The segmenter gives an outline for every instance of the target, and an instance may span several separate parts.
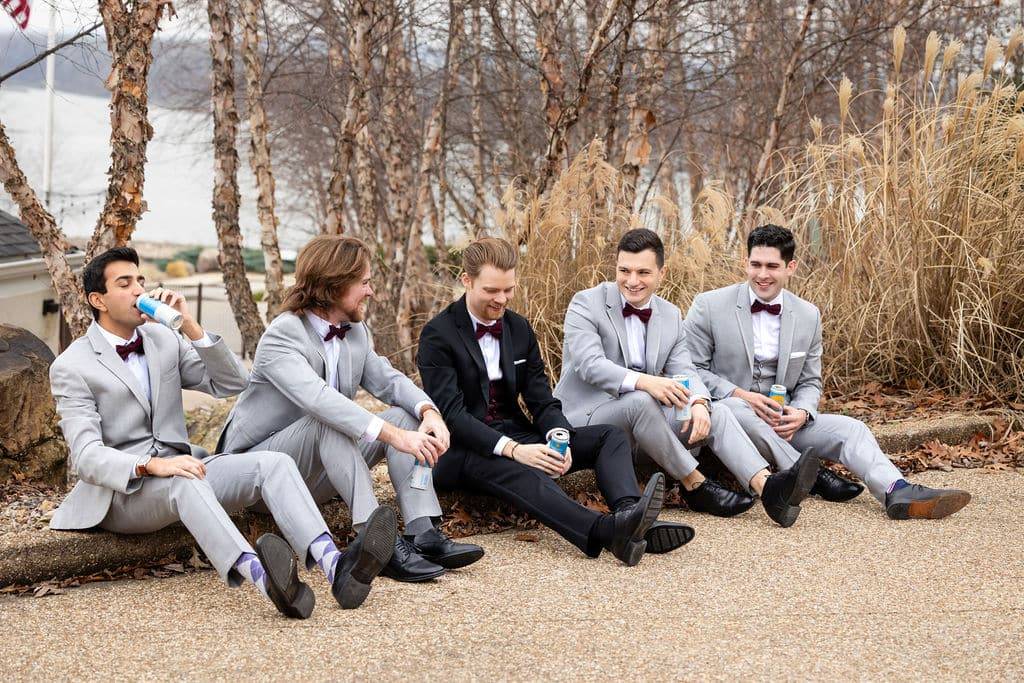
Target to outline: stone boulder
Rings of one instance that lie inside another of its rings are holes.
[[[215,248],[203,248],[197,256],[196,267],[196,273],[220,272],[219,257],[219,251]]]
[[[54,355],[43,341],[24,329],[0,323],[0,426],[0,484],[16,477],[51,484],[64,484],[68,450],[58,427],[54,401],[51,394],[48,373]]]

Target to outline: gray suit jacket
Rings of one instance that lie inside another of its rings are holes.
[[[692,358],[714,399],[726,398],[735,388],[750,389],[753,382],[754,345],[748,286],[746,282],[699,294],[693,301],[685,321],[688,342]],[[817,307],[785,290],[782,310],[776,383],[785,385],[789,393],[789,405],[806,410],[812,417],[816,417],[821,394],[821,316]]]
[[[219,336],[209,334],[215,344],[199,349],[159,323],[146,323],[139,328],[150,378],[152,401],[148,400],[135,376],[101,333],[98,323],[92,322],[86,334],[74,341],[50,366],[51,391],[56,400],[61,429],[70,448],[70,464],[80,479],[55,513],[49,526],[55,529],[85,529],[98,525],[108,512],[114,491],[131,495],[140,489],[144,480],[135,476],[135,466],[146,454],[189,453],[201,458],[210,454],[188,442],[182,403],[182,388],[195,389],[220,397],[235,395],[247,386],[248,372]]]
[[[615,282],[605,282],[593,288],[579,292],[573,298],[565,315],[562,372],[553,394],[562,402],[565,415],[573,426],[586,425],[596,407],[619,396],[619,389],[628,372],[628,340],[619,292]],[[690,358],[680,311],[675,305],[655,295],[651,301],[652,314],[647,325],[645,374],[670,376],[676,374],[691,375],[691,389],[696,396],[710,396]]]
[[[322,341],[303,315],[284,311],[270,324],[258,344],[249,386],[242,394],[230,414],[221,437],[224,451],[245,451],[307,415],[357,440],[362,436],[375,416],[353,401],[360,386],[386,404],[398,406],[414,415],[417,404],[430,401],[427,395],[407,377],[392,367],[389,361],[375,353],[370,332],[365,323],[354,323],[343,341],[337,371],[339,386],[337,391],[327,384],[326,361]]]

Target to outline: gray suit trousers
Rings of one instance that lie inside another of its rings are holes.
[[[884,504],[886,492],[891,484],[903,476],[882,451],[872,433],[862,422],[846,416],[831,414],[820,414],[795,433],[791,442],[779,437],[769,425],[760,418],[746,402],[731,396],[714,404],[728,406],[763,456],[772,461],[781,469],[789,468],[804,450],[812,446],[819,458],[839,462],[864,481],[872,495]]]
[[[674,418],[674,408],[663,406],[645,391],[632,391],[601,405],[592,414],[589,424],[610,424],[621,427],[630,438],[635,450],[653,460],[671,477],[681,480],[694,471],[698,465],[696,458],[700,445],[688,449],[685,444],[689,437],[689,431],[680,434],[682,423]],[[711,412],[711,429],[705,442],[717,455],[745,487],[755,473],[768,466],[729,409],[716,402]]]
[[[236,587],[243,579],[232,567],[243,552],[254,552],[228,515],[263,501],[294,551],[309,564],[308,549],[313,540],[329,530],[308,493],[294,464],[285,454],[278,452],[250,451],[246,453],[214,455],[203,460],[207,471],[205,479],[191,479],[178,476],[165,478],[149,477],[144,479],[141,488],[130,495],[115,492],[107,515],[98,526],[114,533],[133,534],[149,533],[179,521],[183,523],[226,583]]]
[[[292,457],[314,500],[319,504],[339,495],[350,508],[354,525],[364,523],[378,506],[369,469],[386,457],[389,474],[403,518],[406,523],[422,517],[440,517],[442,512],[432,485],[423,490],[413,488],[411,484],[415,460],[414,456],[399,451],[379,441],[357,441],[308,415],[256,445],[252,449],[282,451]],[[415,430],[420,422],[402,408],[392,407],[378,416],[401,429]]]

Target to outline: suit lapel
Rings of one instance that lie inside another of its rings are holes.
[[[748,367],[753,371],[754,355],[752,320],[748,290],[748,286],[745,282],[737,286],[736,313],[736,318],[740,333],[747,353],[748,361]]]
[[[485,403],[489,396],[489,378],[481,349],[475,335],[464,296],[455,303],[454,311],[456,326],[459,337],[477,366],[481,390]]]
[[[792,301],[792,295],[786,290],[783,299],[783,309],[781,313],[778,353],[777,378],[775,383],[784,384],[788,363],[792,349],[795,321],[795,307]]]
[[[613,283],[609,283],[610,286],[606,286],[606,312],[616,334],[619,344],[624,367],[630,367],[630,360],[628,345],[628,338],[622,313],[622,305],[620,295],[617,288]]]
[[[661,340],[664,316],[659,313],[655,298],[652,296],[650,306],[652,313],[646,328],[645,351],[645,372],[649,374],[660,374],[657,362]]]
[[[127,387],[143,407],[147,414],[152,416],[152,408],[138,381],[100,331],[98,323],[93,322],[87,331],[87,335],[97,355],[98,361]]]
[[[157,359],[158,349],[155,340],[145,330],[145,326],[139,327],[139,332],[143,339],[144,347],[146,351],[146,362],[150,383],[151,406],[153,415],[157,415],[157,406],[160,389],[160,378],[162,374],[159,363]]]
[[[304,315],[301,315],[301,321],[307,333],[309,340],[310,347],[314,350],[316,355],[319,359],[319,363],[314,362],[314,368],[318,373],[322,379],[326,381],[327,377],[326,368],[326,358],[322,341]]]
[[[508,395],[512,397],[517,396],[516,377],[513,355],[514,355],[513,337],[509,317],[503,314],[502,324],[503,328],[502,335],[499,346],[500,356],[500,365],[505,382],[508,389]]]

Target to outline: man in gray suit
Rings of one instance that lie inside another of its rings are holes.
[[[181,388],[197,389],[218,397],[234,395],[247,385],[247,372],[220,337],[205,332],[190,315],[184,296],[158,288],[149,294],[176,310],[182,316],[180,335],[143,315],[135,305],[145,285],[134,249],[121,247],[97,255],[83,270],[84,290],[95,317],[85,336],[74,341],[51,365],[50,378],[62,430],[69,445],[71,464],[81,478],[53,515],[51,529],[87,529],[97,527],[121,534],[149,533],[179,521],[189,530],[225,582],[234,587],[247,578],[288,617],[307,618],[315,605],[312,591],[297,578],[294,551],[311,566],[315,562],[323,569],[342,608],[356,607],[366,598],[371,580],[388,560],[396,531],[395,512],[382,508],[344,556],[338,552],[321,515],[288,456],[270,451],[212,455],[187,441]],[[252,549],[227,514],[258,503],[268,507],[289,543],[272,534],[263,535]]]
[[[603,423],[619,426],[630,436],[636,450],[650,458],[682,484],[682,496],[692,510],[731,517],[750,508],[754,501],[751,496],[731,491],[701,475],[695,455],[705,442],[748,489],[760,495],[767,514],[785,528],[796,522],[800,504],[814,482],[818,461],[809,453],[794,467],[769,476],[767,465],[727,407],[711,405],[710,394],[691,362],[679,308],[655,294],[664,275],[664,244],[655,232],[643,228],[625,232],[616,249],[616,282],[607,282],[575,294],[565,316],[562,374],[553,394],[566,406],[566,416],[574,426]],[[692,417],[683,421],[676,416],[678,409],[688,407]],[[685,374],[690,380],[689,390],[672,377]]]
[[[788,467],[803,449],[814,448],[823,459],[838,461],[866,482],[871,494],[885,506],[888,517],[895,519],[920,518],[938,519],[954,513],[969,503],[970,495],[963,490],[933,489],[908,483],[882,451],[866,425],[847,416],[820,414],[822,337],[820,313],[816,306],[784,289],[798,266],[795,258],[796,242],[791,230],[769,224],[754,229],[747,238],[746,282],[697,295],[684,321],[691,357],[714,400],[729,407],[761,453],[780,467]],[[783,408],[768,397],[773,385],[784,385],[789,399]]]
[[[279,315],[272,321],[258,344],[249,385],[230,414],[221,438],[226,450],[279,450],[291,455],[317,503],[340,495],[351,509],[354,528],[360,529],[377,505],[369,469],[385,457],[405,525],[406,536],[396,536],[395,552],[382,574],[401,581],[422,582],[479,560],[484,550],[476,545],[454,543],[433,526],[442,513],[431,481],[422,468],[433,466],[449,447],[449,431],[429,396],[375,352],[370,331],[364,320],[367,301],[372,297],[370,249],[358,239],[324,235],[312,239],[301,251],[296,262],[295,285],[289,290]],[[376,416],[354,402],[359,387],[391,407]]]

